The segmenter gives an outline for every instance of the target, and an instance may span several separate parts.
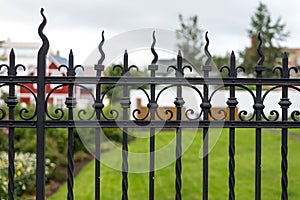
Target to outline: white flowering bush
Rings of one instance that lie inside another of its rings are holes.
[[[35,189],[36,165],[36,154],[30,153],[15,153],[15,172],[14,176],[15,182],[15,188],[14,195],[17,200],[20,197],[25,193],[33,193]],[[0,152],[0,200],[4,200],[8,199],[8,156],[7,152]],[[55,164],[50,161],[50,159],[45,159],[45,175],[47,179],[54,168]]]

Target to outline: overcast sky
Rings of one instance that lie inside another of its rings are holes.
[[[67,56],[67,52],[71,48],[78,57],[78,61],[82,62],[99,43],[101,30],[105,30],[106,38],[111,38],[119,34],[136,29],[145,28],[156,28],[172,30],[179,28],[178,17],[179,12],[185,17],[197,14],[199,18],[199,24],[202,29],[209,31],[211,42],[210,50],[212,54],[221,55],[232,50],[241,50],[250,43],[246,30],[249,26],[250,22],[250,16],[254,13],[259,1],[253,0],[244,1],[238,0],[228,0],[224,1],[216,0],[187,0],[183,1],[167,0],[154,0],[150,1],[134,0],[123,1],[109,0],[104,1],[102,0],[75,0],[69,1],[53,0],[49,1],[41,0],[0,0],[0,41],[9,38],[13,41],[36,42],[40,42],[37,32],[37,28],[41,21],[39,11],[41,7],[45,8],[45,14],[48,20],[48,24],[44,31],[49,39],[51,47],[54,51],[59,50],[63,56]],[[277,1],[273,0],[261,1],[266,3],[274,18],[281,16],[291,34],[289,39],[284,45],[290,47],[300,47],[300,2],[293,0]]]

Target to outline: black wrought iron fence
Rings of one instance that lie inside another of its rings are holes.
[[[207,59],[202,69],[204,77],[185,77],[184,69],[192,70],[191,66],[183,66],[183,58],[179,50],[177,57],[177,66],[171,66],[176,72],[174,77],[156,77],[158,56],[155,50],[156,39],[154,33],[151,51],[154,57],[148,68],[151,77],[134,77],[129,74],[130,70],[136,67],[128,65],[128,54],[125,50],[123,61],[123,66],[119,66],[122,70],[122,77],[103,77],[105,54],[102,49],[104,42],[104,36],[102,32],[102,40],[99,46],[100,58],[94,69],[96,73],[96,77],[76,77],[76,70],[80,65],[74,66],[72,50],[69,55],[68,66],[59,66],[67,69],[67,77],[46,76],[46,56],[48,52],[49,42],[43,31],[46,24],[46,19],[41,9],[43,20],[39,27],[38,31],[43,43],[38,53],[37,66],[37,76],[16,76],[17,67],[26,67],[15,63],[15,56],[12,48],[8,65],[4,64],[0,65],[7,68],[7,76],[0,76],[1,86],[9,86],[9,93],[5,102],[8,107],[8,112],[1,108],[0,126],[9,128],[9,168],[8,172],[9,180],[8,190],[10,200],[14,199],[14,176],[15,172],[14,165],[14,133],[16,128],[36,128],[37,145],[36,150],[37,154],[36,183],[36,199],[41,200],[45,198],[45,129],[59,127],[68,129],[68,181],[68,190],[67,199],[74,199],[73,191],[74,181],[73,171],[74,165],[73,156],[74,128],[95,128],[96,132],[95,145],[95,199],[100,200],[100,179],[101,175],[100,166],[100,140],[102,132],[101,128],[110,127],[119,127],[123,130],[122,153],[122,191],[122,199],[128,199],[128,170],[131,166],[128,162],[128,145],[127,134],[128,128],[149,128],[150,141],[149,174],[149,199],[154,199],[155,189],[155,129],[160,128],[176,128],[176,162],[175,199],[181,199],[182,180],[181,182],[182,165],[181,161],[183,128],[203,128],[203,181],[202,196],[204,200],[208,199],[209,173],[208,156],[208,147],[209,129],[215,127],[229,128],[229,199],[235,199],[235,136],[236,128],[255,128],[255,199],[261,199],[261,170],[262,128],[280,128],[282,140],[281,149],[281,174],[282,199],[289,199],[287,190],[288,184],[288,162],[287,158],[288,148],[288,128],[300,128],[299,118],[300,112],[296,110],[288,114],[288,109],[292,103],[289,98],[289,88],[300,92],[300,79],[290,77],[290,70],[295,68],[288,68],[288,57],[285,52],[282,59],[282,67],[274,68],[280,71],[281,78],[263,78],[264,63],[264,55],[261,49],[262,41],[259,34],[259,44],[257,49],[260,59],[254,69],[256,73],[256,78],[237,78],[237,70],[244,68],[235,64],[236,60],[233,51],[230,58],[230,66],[223,66],[220,70],[227,70],[229,75],[220,82],[218,78],[209,77],[212,70],[211,61],[211,56],[208,50],[209,41],[206,33],[206,44],[204,49]],[[65,104],[68,110],[67,119],[51,117],[47,109],[48,99],[45,89],[48,84],[57,84],[68,87],[68,96],[65,100]],[[74,88],[82,86],[82,84],[94,84],[96,88],[95,94],[91,94],[94,100],[92,115],[96,118],[82,119],[74,119],[74,108],[76,104],[76,99],[73,92]],[[102,110],[106,107],[102,99],[106,92],[101,90],[103,84],[113,84],[108,90],[113,89],[117,84],[123,89],[120,103],[122,110],[122,118],[109,118]],[[138,111],[131,112],[128,86],[146,84],[150,87],[149,94],[146,94],[148,101],[148,110],[145,116],[139,117],[135,115]],[[19,114],[21,120],[16,120],[14,114],[16,106],[19,102],[17,98],[15,87],[23,87],[31,93],[36,102],[35,112],[29,117],[24,116],[25,108]],[[229,98],[225,100],[230,112],[223,111],[224,116],[220,118],[214,117],[211,111],[211,97],[215,92],[210,89],[210,85],[228,88]],[[159,94],[156,94],[157,85],[163,85],[165,90],[175,86],[177,96],[174,100],[175,110],[166,110],[167,120],[157,112]],[[201,110],[198,116],[190,117],[189,113],[194,111],[190,110],[183,111],[184,99],[182,95],[182,87],[188,87],[195,91],[201,97],[201,102],[196,102]],[[236,109],[239,102],[236,96],[236,88],[242,88],[251,94],[253,105],[253,113],[246,118],[247,112],[242,110],[236,113]],[[264,111],[264,101],[266,96],[275,89],[281,89],[282,95],[278,103],[281,108],[281,114],[275,110],[270,111],[271,119]],[[37,94],[24,84],[34,82],[37,86]],[[262,92],[262,87],[266,85],[270,88],[266,92]],[[255,91],[250,90],[249,85],[255,85]],[[134,115],[134,119],[129,119],[129,114]],[[203,86],[201,90],[196,86]],[[223,123],[210,123],[214,121]],[[146,119],[149,115],[150,119]]]

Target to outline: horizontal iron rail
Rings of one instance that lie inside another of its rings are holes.
[[[61,120],[59,121],[54,120],[50,121],[45,121],[45,128],[56,127],[78,127],[76,128],[83,127],[117,127],[140,128],[151,128],[149,127],[158,128],[175,128],[179,127],[186,128],[200,128],[204,127],[227,128],[233,127],[238,128],[258,128],[256,127],[265,128],[280,128],[284,127],[291,128],[300,128],[300,122],[288,121],[284,122],[280,121],[224,121],[208,121],[210,120],[202,121],[183,121],[185,120],[180,121],[176,120],[166,121],[161,121],[157,120],[153,121],[146,120],[140,121],[129,121],[131,120],[125,121],[121,120],[111,121],[84,120],[78,121],[73,121]]]
[[[211,121],[207,120],[193,121],[195,120],[187,121],[184,120],[180,121],[176,120],[164,121],[157,120],[151,121],[147,120],[139,121],[141,120],[135,121],[130,120],[126,121],[121,120],[111,121],[83,120],[76,121],[66,120],[48,120],[44,122],[46,128],[67,128],[69,127],[78,128],[115,127],[140,128],[175,128],[179,127],[186,128],[201,128],[205,127],[220,128],[228,128],[232,127],[237,128],[284,128],[282,127],[291,128],[300,128],[300,122],[290,121],[234,121]],[[0,120],[0,127],[26,128],[35,128],[37,123],[33,120],[28,120],[24,121],[18,120],[13,121],[11,120]]]
[[[35,128],[37,123],[36,121],[32,120],[0,120],[0,127],[6,127],[10,128],[8,127],[17,128]]]
[[[36,83],[37,81],[37,77],[35,76],[0,76],[0,82],[1,84],[6,83]]]
[[[190,77],[185,78],[171,77],[157,77],[153,78],[147,77],[128,77],[124,78],[116,77],[91,77],[88,76],[84,77],[45,77],[45,84],[68,84],[72,83],[83,84],[136,84],[173,84],[175,83],[181,85],[187,84],[192,85],[201,85],[205,84],[214,85],[258,85],[256,84],[265,85],[272,85],[289,86],[291,85],[296,86],[300,86],[300,79],[298,78],[285,79],[285,78],[278,79],[268,78],[259,78],[261,79],[253,78],[212,78]],[[30,76],[16,76],[12,77],[6,76],[0,76],[0,82],[4,84],[7,83],[37,83],[37,76],[28,77]]]
[[[123,78],[117,77],[83,77],[46,77],[45,82],[49,84],[53,83],[54,84],[66,84],[70,83],[87,84],[97,84],[95,83],[104,84],[146,84],[144,83],[151,84],[182,84],[201,85],[205,84],[214,85],[253,85],[257,84],[266,85],[278,85],[282,86],[287,85],[300,86],[300,79],[286,79],[284,78],[280,79],[260,78],[262,79],[252,78],[204,78],[190,77],[186,78],[170,77],[157,77],[153,78],[149,77],[121,77]]]

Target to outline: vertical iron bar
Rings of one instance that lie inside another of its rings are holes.
[[[235,198],[235,128],[230,127],[229,130],[229,200],[234,200]],[[231,85],[230,88],[230,96],[228,99],[227,104],[230,110],[229,117],[230,121],[236,120],[235,119],[235,112],[236,106],[238,102],[235,96],[235,86]],[[230,59],[229,77],[236,78],[237,76],[237,72],[235,60],[235,55],[233,51],[232,51]]]
[[[255,171],[255,198],[256,200],[260,200],[261,198],[261,133],[262,129],[260,128],[256,128],[255,139],[255,146],[256,144],[255,153],[255,166],[256,164]],[[258,83],[257,85],[256,83],[256,101],[253,107],[255,111],[256,119],[256,121],[261,121],[262,119],[261,115],[264,108],[264,106],[262,100],[262,84]],[[258,55],[259,53],[260,58],[257,64],[254,68],[254,69],[256,73],[256,78],[258,79],[262,78],[262,73],[265,69],[263,65],[264,59],[264,55],[261,49],[262,43],[262,39],[260,34],[259,32],[258,37],[259,43],[257,49]]]
[[[122,200],[128,200],[128,148],[127,133],[128,129],[127,127],[123,127],[123,131],[122,136],[123,136],[122,147]],[[128,87],[127,85],[123,85],[123,96],[120,102],[121,106],[123,109],[123,120],[126,121],[128,120],[128,111],[130,104],[129,96]],[[124,60],[124,64],[122,74],[123,78],[129,76],[128,61],[128,54],[126,50],[125,49]]]
[[[100,155],[101,148],[100,150],[101,136],[102,132],[100,127],[98,127],[96,128],[95,145],[96,145],[95,150],[95,200],[100,200],[100,180],[101,182],[100,175],[100,159],[101,153]],[[101,84],[97,84],[96,91],[96,103],[99,102],[100,102],[101,88]],[[96,108],[96,114],[97,120],[100,120],[100,109],[98,108]]]
[[[150,127],[150,163],[149,182],[149,200],[154,200],[154,188],[155,168],[155,128]],[[150,101],[148,105],[148,107],[150,110],[150,119],[151,121],[155,120],[155,112],[158,106],[155,100],[155,84],[151,84],[150,87]],[[156,70],[158,70],[158,65],[156,65],[156,64],[158,57],[155,51],[154,46],[156,41],[155,34],[155,30],[153,33],[153,42],[151,46],[151,50],[154,56],[154,58],[152,61],[151,65],[148,66],[148,70],[150,70],[150,74],[151,78],[155,78],[156,73],[155,75]]]
[[[96,145],[95,148],[95,200],[100,200],[100,180],[101,182],[100,175],[100,159],[101,153],[100,155],[101,148],[100,150],[101,136],[101,128],[99,127],[96,128],[95,145]],[[96,102],[100,102],[101,88],[101,84],[97,84],[96,91]],[[100,120],[100,112],[99,108],[96,108],[96,114],[97,120]]]
[[[100,150],[101,136],[102,132],[100,127],[96,127],[95,148],[95,200],[100,200],[100,186],[101,182],[100,175],[100,164],[101,148]],[[97,72],[96,76],[97,76],[100,80],[102,71],[104,71],[104,65],[102,65],[103,61],[104,61],[105,55],[102,49],[102,47],[104,43],[104,31],[102,31],[102,40],[99,45],[98,47],[100,54],[101,52],[101,57],[98,62],[94,67],[94,68]],[[100,115],[103,108],[104,106],[102,101],[101,103],[101,84],[97,82],[96,89],[96,98],[94,107],[95,107],[96,114],[97,120],[100,120]]]
[[[73,160],[74,152],[74,129],[72,128],[68,128],[68,171],[67,169],[68,179],[67,183],[68,185],[68,200],[73,200],[74,198],[73,190],[74,184],[74,178],[73,174],[74,168],[74,158]],[[68,96],[65,103],[68,109],[68,120],[73,121],[73,107],[75,106],[76,102],[76,101],[73,94],[74,87],[74,83],[70,83],[68,89]],[[69,66],[67,76],[70,77],[74,77],[75,75],[74,63],[73,59],[73,53],[71,49],[69,56]]]
[[[203,200],[208,200],[208,160],[208,152],[209,134],[208,136],[209,128],[204,126],[203,131],[203,183],[202,188],[203,186],[203,192],[202,196]],[[209,118],[209,114],[211,106],[210,102],[209,101],[209,86],[205,83],[203,86],[203,101],[200,106],[202,108],[203,114],[203,120],[207,121]],[[204,72],[204,78],[208,78],[209,77],[209,73],[212,69],[213,68],[209,65],[211,61],[211,56],[208,50],[209,42],[208,36],[208,32],[206,32],[205,37],[206,40],[206,44],[204,50],[207,57],[207,59],[204,66],[203,67],[202,71]]]
[[[209,139],[208,133],[209,129],[206,127],[204,127],[203,130],[203,200],[208,200],[208,161],[208,141],[209,143],[208,137]],[[209,85],[205,84],[203,86],[203,99],[204,103],[207,103],[208,101],[208,86]],[[208,120],[209,114],[209,108],[202,108],[204,109],[203,114],[203,120]]]
[[[155,128],[150,127],[150,163],[149,182],[149,198],[150,200],[154,200],[154,179],[155,171],[154,173],[155,163]],[[151,98],[150,96],[151,103],[154,103],[155,101],[155,84],[151,84],[150,88]],[[152,107],[150,110],[150,119],[151,121],[155,120],[155,111]],[[151,77],[154,77],[155,75],[155,71],[151,71]]]
[[[281,179],[282,195],[282,200],[287,200],[288,198],[288,194],[287,190],[288,184],[288,178],[287,174],[288,168],[287,158],[288,150],[288,129],[286,128],[282,128],[282,137],[281,154],[282,158],[281,165],[282,176]],[[286,111],[281,111],[284,112]]]
[[[282,192],[281,197],[282,195],[282,200],[287,200],[288,198],[288,194],[287,190],[288,184],[288,175],[287,177],[288,167],[287,157],[288,151],[288,129],[286,128],[282,128],[281,154],[282,158],[281,165],[281,170],[282,174],[281,181]],[[288,97],[288,87],[286,86],[282,86],[282,97],[279,103],[282,109],[282,121],[288,121],[288,109],[291,104]],[[282,69],[281,78],[289,79],[288,58],[287,53],[285,52],[282,59]]]
[[[256,128],[256,137],[255,142],[256,146],[255,159],[255,166],[256,164],[255,173],[255,199],[257,200],[261,199],[261,128]],[[261,117],[263,104],[261,102],[261,96],[262,88],[261,84],[257,84],[256,87],[256,102],[255,106],[256,116],[256,121],[261,121]]]
[[[49,47],[49,42],[47,38],[43,33],[43,30],[47,22],[45,17],[43,13],[44,9],[41,9],[41,13],[43,20],[39,27],[38,32],[41,38],[43,43],[41,47],[38,52],[38,56],[37,60],[38,64],[37,75],[38,73],[37,80],[37,136],[37,141],[36,148],[37,156],[36,161],[37,159],[36,178],[36,200],[44,200],[45,196],[45,128],[44,124],[45,120],[45,91],[46,61],[46,57]]]
[[[183,128],[180,127],[176,128],[176,165],[175,169],[176,173],[176,200],[181,200],[181,194],[182,182],[181,178],[182,168],[181,158],[182,154],[182,129]],[[182,117],[182,107],[185,102],[184,101],[182,97],[182,87],[181,85],[177,85],[177,96],[174,102],[174,103],[176,107],[176,120],[181,121]],[[177,64],[176,77],[183,77],[182,57],[181,52],[180,50],[178,53],[177,60]]]
[[[14,160],[15,155],[14,148],[14,132],[15,128],[11,127],[9,127],[9,141],[8,158],[9,162],[8,173],[9,180],[8,189],[8,198],[9,200],[13,200],[14,198],[14,173],[15,175]],[[17,98],[15,95],[15,85],[13,84],[9,84],[9,94],[5,102],[9,108],[9,120],[14,121],[14,109],[17,103],[18,103]],[[15,59],[15,56],[14,51],[12,48],[9,57],[10,57],[9,61],[8,76],[12,78],[16,76]]]

